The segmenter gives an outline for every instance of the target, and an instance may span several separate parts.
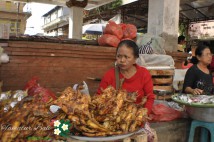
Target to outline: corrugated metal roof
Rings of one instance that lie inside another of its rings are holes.
[[[210,20],[214,19],[214,0],[196,0],[198,1],[190,2],[186,2],[181,4],[180,7],[180,20],[192,22],[195,21],[199,21]]]

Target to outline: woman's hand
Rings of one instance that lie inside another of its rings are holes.
[[[203,90],[196,88],[194,89],[192,89],[192,94],[195,95],[199,95],[203,93]]]
[[[198,88],[193,89],[190,87],[186,87],[185,92],[186,93],[190,93],[194,95],[199,95],[203,93],[203,90],[202,90]]]

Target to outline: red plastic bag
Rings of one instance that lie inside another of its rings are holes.
[[[152,121],[169,121],[174,120],[181,117],[182,115],[183,114],[179,111],[173,109],[163,104],[156,104],[158,105],[153,105],[152,111],[150,115],[150,116],[152,119]]]
[[[126,24],[126,26],[122,25],[123,27],[123,38],[128,38],[132,39],[136,38],[137,34],[137,29],[135,25],[130,24]]]
[[[108,34],[105,34],[101,36],[98,40],[99,45],[104,46],[110,46],[117,47],[120,41],[116,36]]]
[[[38,86],[34,91],[34,95],[41,95],[42,96],[41,101],[45,102],[49,102],[52,98],[52,100],[56,100],[57,98],[53,92],[48,89],[44,88],[40,86]]]
[[[122,39],[123,35],[123,31],[120,25],[118,25],[113,21],[109,21],[109,22],[106,26],[105,31],[104,29],[104,34],[109,34],[117,36],[117,37],[119,40]]]
[[[48,89],[45,88],[40,86],[38,82],[39,78],[38,77],[34,77],[29,81],[28,81],[24,88],[24,90],[27,90],[28,91],[28,95],[31,96],[40,95],[42,97],[41,100],[41,101],[46,102],[50,101],[51,99],[56,100],[57,98],[53,92]]]
[[[34,77],[29,81],[27,82],[24,88],[24,90],[28,90],[35,86],[38,86],[38,77]]]

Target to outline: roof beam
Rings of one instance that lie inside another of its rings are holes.
[[[185,5],[189,6],[190,7],[194,10],[198,12],[206,18],[209,18],[199,10],[196,8],[195,8],[192,6],[186,3]]]

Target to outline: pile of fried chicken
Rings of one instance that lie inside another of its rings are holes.
[[[147,120],[147,109],[143,107],[143,103],[145,103],[145,97],[140,105],[135,104],[136,99],[136,95],[132,94],[133,95],[129,95],[126,91],[121,89],[117,90],[110,86],[103,90],[101,94],[90,97],[90,95],[82,94],[79,90],[75,91],[70,87],[67,88],[63,91],[61,96],[57,100],[52,103],[59,106],[60,106],[63,111],[67,114],[69,119],[73,124],[77,135],[82,135],[91,137],[116,135],[130,133],[128,132],[133,132],[141,128]]]
[[[43,138],[47,138],[62,139],[56,135],[54,135],[54,129],[53,124],[51,127],[51,121],[53,118],[57,120],[64,119],[66,118],[66,114],[62,111],[59,112],[55,114],[51,113],[49,109],[51,102],[45,103],[42,101],[42,97],[38,96],[26,96],[22,101],[18,102],[16,106],[14,108],[10,108],[7,112],[1,111],[0,123],[1,127],[0,134],[0,141],[3,142],[23,142],[30,141],[29,138],[32,137]]]
[[[147,120],[147,109],[143,108],[143,104],[146,100],[144,99],[141,104],[135,104],[136,96],[135,94],[129,95],[124,89],[116,90],[112,87],[109,87],[102,91],[102,94],[98,95],[90,96],[91,95],[81,93],[80,89],[74,91],[71,87],[67,87],[60,95],[57,100],[52,100],[49,102],[45,103],[42,101],[42,97],[36,96],[29,96],[25,97],[22,101],[18,102],[17,105],[6,112],[1,111],[0,124],[1,124],[0,139],[1,142],[25,142],[27,138],[32,136],[41,138],[48,137],[55,139],[64,139],[54,134],[54,125],[51,126],[51,120],[68,120],[72,123],[73,127],[70,128],[71,133],[75,132],[76,135],[92,137],[105,136],[109,136],[129,133],[140,129]],[[50,105],[58,105],[61,109],[57,112],[53,114],[50,110]],[[41,128],[46,128],[45,130]],[[29,130],[22,130],[27,129]]]

